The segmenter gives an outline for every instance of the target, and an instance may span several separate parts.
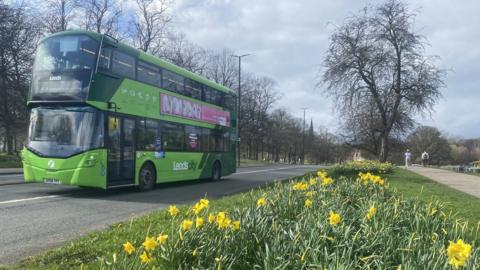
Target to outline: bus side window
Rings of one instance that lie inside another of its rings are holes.
[[[181,94],[184,94],[184,78],[181,76],[177,74],[167,70],[162,70],[162,80],[163,88],[170,91]]]
[[[202,97],[202,84],[199,83],[193,80],[187,79],[185,79],[185,95],[196,99],[201,99]]]
[[[138,61],[137,70],[137,77],[138,81],[157,86],[161,86],[160,83],[160,79],[161,79],[160,75],[159,70],[158,68],[152,65],[146,63],[142,61]]]
[[[189,126],[185,126],[185,140],[186,150],[189,151],[200,151],[201,149],[201,138],[200,140],[201,134],[201,129],[197,127]]]
[[[209,149],[210,142],[210,129],[204,128],[201,129],[200,141],[201,151],[206,152],[210,151],[212,149]],[[212,151],[214,150],[213,148]]]
[[[216,95],[216,91],[211,88],[212,87],[205,86],[204,89],[205,101],[212,104],[215,104]]]
[[[217,106],[224,107],[225,105],[225,94],[223,92],[219,92],[217,91],[215,98],[215,103]]]
[[[132,56],[122,52],[117,49],[113,51],[112,56],[111,66],[112,72],[113,72],[119,75],[127,77],[133,79],[135,78],[135,58]]]
[[[99,65],[99,69],[108,71],[110,68],[111,59],[111,55],[112,49],[107,47],[103,47],[100,56]]]
[[[158,122],[154,120],[145,119],[137,120],[137,146],[138,150],[143,151],[156,151],[155,146],[156,142],[160,137],[158,130]]]
[[[184,127],[179,125],[166,123],[162,125],[162,130],[161,128],[164,150],[167,151],[183,151],[184,149],[185,135]]]

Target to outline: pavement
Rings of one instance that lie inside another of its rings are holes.
[[[284,165],[271,165],[262,167],[239,168],[236,173],[223,178],[219,182],[204,181],[200,180],[156,185],[157,189],[147,192],[139,192],[131,188],[108,190],[89,189],[67,186],[43,184],[39,183],[27,184],[21,184],[21,175],[1,176],[1,181],[18,182],[0,186],[0,265],[15,263],[26,257],[64,244],[91,231],[104,229],[113,223],[128,220],[132,217],[142,215],[157,209],[164,208],[171,204],[183,204],[195,201],[202,197],[215,198],[246,191],[273,181],[285,179],[303,174],[318,168],[318,166]]]
[[[23,173],[23,169],[21,168],[0,168],[0,175],[6,175],[17,174],[21,174]]]
[[[416,166],[411,166],[406,169],[431,179],[434,181],[444,184],[450,187],[474,196],[480,199],[480,177],[463,173],[459,173],[446,170],[426,167]]]

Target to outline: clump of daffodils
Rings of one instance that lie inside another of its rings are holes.
[[[385,184],[385,180],[380,177],[379,175],[375,175],[369,172],[365,173],[359,173],[358,176],[357,181],[361,182],[362,184],[367,185],[370,183],[375,185],[379,185],[382,186]]]
[[[226,208],[218,209],[206,199],[201,199],[188,208],[171,205],[163,217],[170,223],[159,228],[152,225],[145,236],[120,242],[113,256],[114,262],[105,263],[104,268],[117,269],[169,269],[173,268],[192,269],[254,269],[270,256],[276,259],[269,263],[272,268],[279,268],[287,262],[292,269],[301,269],[308,265],[318,265],[318,258],[322,258],[321,268],[334,269],[340,264],[353,268],[363,269],[367,264],[373,269],[431,269],[432,264],[441,269],[461,268],[479,264],[479,249],[453,227],[449,225],[442,204],[438,202],[427,203],[407,201],[393,191],[382,188],[371,188],[385,186],[385,181],[380,175],[370,172],[360,172],[356,181],[343,177],[334,178],[325,171],[321,170],[295,182],[277,183],[270,187],[244,195],[245,203]],[[365,249],[372,253],[365,254]],[[386,250],[392,251],[387,253],[381,253]]]

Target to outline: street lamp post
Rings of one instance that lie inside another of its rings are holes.
[[[241,159],[240,151],[241,143],[240,136],[241,130],[240,126],[241,106],[241,59],[251,54],[244,54],[242,55],[230,55],[233,57],[237,57],[238,59],[238,90],[237,115],[237,141],[238,139],[237,148],[238,146],[237,153],[237,167],[240,167],[240,157]]]

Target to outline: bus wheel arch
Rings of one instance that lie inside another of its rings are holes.
[[[222,175],[222,166],[220,161],[219,160],[215,160],[212,166],[211,180],[212,179],[214,181],[219,181],[221,179]]]
[[[157,173],[155,165],[151,161],[147,161],[142,164],[139,174],[138,189],[141,191],[147,191],[153,189],[156,183],[156,179]]]

